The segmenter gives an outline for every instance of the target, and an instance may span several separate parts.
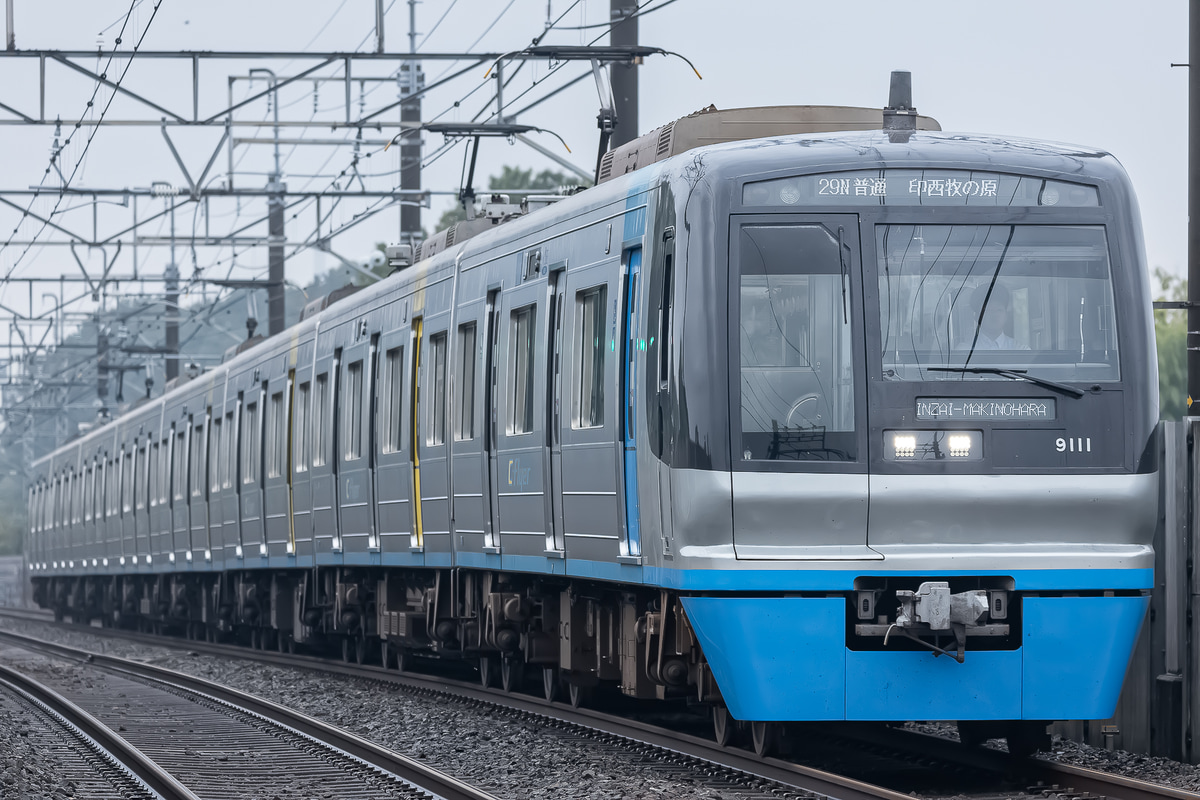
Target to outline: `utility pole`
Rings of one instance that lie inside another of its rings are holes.
[[[171,259],[165,270],[165,349],[167,353],[165,364],[165,382],[178,376],[179,366],[179,327],[178,284],[179,273],[175,258],[175,214],[173,206],[170,215]],[[177,356],[172,359],[171,354]]]
[[[421,118],[421,101],[419,96],[411,97],[424,89],[425,77],[419,61],[412,59],[401,64],[398,81],[401,99],[400,118],[402,125],[419,125]],[[404,190],[419,190],[421,186],[421,132],[417,127],[402,128],[399,151],[400,155],[401,185]],[[400,205],[401,242],[412,246],[414,254],[421,235],[420,206],[410,203]],[[416,55],[416,27],[415,12],[417,0],[409,0],[409,55]]]
[[[638,137],[639,133],[638,112],[638,84],[637,69],[640,58],[628,64],[611,64],[611,81],[617,119],[609,148],[615,148]],[[638,22],[636,17],[631,17],[637,10],[637,0],[611,0],[610,20],[611,24],[610,43],[614,46],[638,45]]]
[[[14,0],[6,0],[6,12],[7,34],[7,40],[6,49],[10,51],[15,50],[14,9]]]
[[[1188,209],[1189,213],[1188,234],[1188,254],[1187,368],[1188,415],[1197,414],[1192,409],[1193,400],[1200,401],[1200,0],[1192,0],[1189,4],[1189,130]]]
[[[274,168],[269,178],[267,189],[269,193],[268,204],[268,336],[283,332],[286,324],[285,303],[285,256],[284,252],[285,234],[285,205],[284,194],[286,187],[282,180],[279,143],[280,134],[279,121],[279,107],[276,75],[271,69],[258,68],[250,70],[250,74],[261,72],[268,74],[271,86],[271,103],[274,115]]]

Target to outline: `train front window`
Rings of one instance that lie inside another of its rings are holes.
[[[876,226],[883,380],[1010,380],[997,370],[1024,370],[1033,375],[1059,381],[1114,381],[1120,379],[1115,311],[1106,237],[1102,226],[1002,225],[893,225]]]
[[[856,457],[852,341],[853,302],[847,297],[849,275],[844,272],[837,232],[822,224],[749,224],[741,227],[738,244],[740,279],[739,338],[742,447],[738,453],[743,460],[853,461]]]

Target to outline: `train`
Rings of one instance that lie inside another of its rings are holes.
[[[320,298],[284,333],[248,342],[228,359],[70,442],[33,464],[25,554],[38,604],[75,619],[271,647],[340,647],[343,659],[402,667],[432,656],[477,664],[481,681],[513,688],[540,680],[544,695],[586,704],[600,688],[638,698],[678,699],[709,708],[718,741],[745,735],[757,753],[770,753],[786,723],[956,721],[964,741],[1006,736],[1014,753],[1044,745],[1048,721],[1110,717],[1150,600],[1158,486],[1156,364],[1151,305],[1138,207],[1128,176],[1113,155],[1094,148],[948,131],[904,102],[882,109],[804,106],[698,111],[604,155],[596,185],[573,194],[513,201],[494,195],[475,217],[425,240],[415,252],[389,247],[392,275],[343,298]]]

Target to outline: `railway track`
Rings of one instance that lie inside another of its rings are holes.
[[[33,677],[34,667],[20,671],[0,666],[0,676],[7,686],[38,703],[95,744],[102,757],[126,768],[152,792],[167,800],[192,800],[257,796],[327,796],[341,798],[440,798],[444,800],[496,800],[493,796],[425,765],[295,711],[218,684],[162,668],[6,634],[5,640],[22,648],[82,665],[87,669],[85,681],[64,676],[49,681]]]
[[[247,659],[282,667],[297,668],[399,685],[411,691],[449,699],[498,706],[516,714],[533,715],[552,724],[578,727],[590,736],[612,738],[661,750],[669,759],[690,761],[696,769],[722,769],[754,779],[774,783],[779,790],[850,800],[912,798],[911,789],[891,789],[779,758],[761,758],[738,748],[720,746],[708,738],[619,715],[547,701],[537,697],[484,688],[475,683],[374,667],[341,663],[305,655],[273,653],[229,645],[186,642],[189,649],[208,655]],[[1114,800],[1180,800],[1197,798],[1197,794],[1097,771],[1036,759],[1015,760],[1000,752],[983,749],[969,749],[945,739],[911,732],[847,726],[833,737],[858,745],[863,760],[886,759],[920,761],[923,769],[931,768],[977,778],[972,782],[976,790],[993,779],[1007,794],[977,790],[979,797],[1028,796],[1055,798],[1110,798]],[[131,640],[142,644],[168,646],[171,642],[160,637],[88,627],[88,633]],[[47,623],[48,617],[40,612],[24,612],[10,616]],[[827,731],[817,731],[810,742],[830,738]],[[803,733],[796,747],[808,748]]]

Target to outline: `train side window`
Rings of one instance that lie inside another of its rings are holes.
[[[659,322],[658,341],[659,383],[660,389],[667,389],[669,374],[669,359],[671,351],[671,321],[673,302],[673,286],[674,282],[673,265],[673,254],[667,253],[664,260],[664,272],[662,292],[659,304]]]
[[[188,495],[188,477],[187,440],[190,427],[186,426],[176,434],[175,443],[173,471],[173,500],[184,500]]]
[[[152,509],[158,505],[157,491],[159,480],[159,470],[158,457],[159,447],[156,442],[147,446],[147,455],[150,459],[147,465],[146,472],[146,502]]]
[[[446,364],[447,334],[443,332],[430,337],[431,358],[430,363],[432,371],[430,378],[432,393],[429,412],[429,430],[427,436],[427,445],[439,445],[445,442],[446,382]]]
[[[224,462],[222,457],[224,442],[222,437],[223,423],[219,416],[211,421],[211,438],[213,453],[209,460],[210,484],[210,490],[215,493],[220,491],[222,483],[221,466]]]
[[[237,456],[235,436],[234,414],[230,411],[225,418],[224,458],[221,465],[222,473],[222,487],[227,489],[232,487],[236,476],[236,462]]]
[[[191,449],[190,454],[191,458],[190,481],[190,496],[199,498],[204,496],[205,481],[208,480],[206,460],[207,443],[205,439],[205,427],[202,423],[195,425],[192,429]]]
[[[577,429],[602,427],[604,423],[604,392],[605,370],[604,313],[606,301],[606,287],[600,286],[578,292],[576,296],[576,361],[574,372],[577,377],[573,401],[573,415],[572,426]]]
[[[145,472],[147,449],[144,445],[137,450],[132,469],[133,480],[132,481],[133,505],[136,510],[145,508],[147,489],[144,484],[146,479]]]
[[[474,418],[476,374],[476,322],[470,322],[459,327],[459,346],[458,361],[456,373],[460,388],[458,410],[456,422],[455,438],[460,441],[473,439],[475,435],[475,422]]]
[[[132,450],[124,454],[124,462],[122,468],[121,480],[123,497],[122,504],[122,514],[129,514],[133,507],[134,485],[134,455]]]
[[[283,391],[271,395],[268,413],[268,432],[267,436],[268,468],[267,477],[272,478],[282,477],[286,455],[286,418]]]
[[[108,459],[105,464],[104,477],[104,503],[106,510],[106,518],[116,516],[118,512],[119,499],[117,495],[116,471],[113,459]]]
[[[85,523],[91,523],[93,516],[93,508],[92,503],[94,474],[92,465],[88,464],[82,473],[83,477],[81,488],[81,495],[82,521]]]
[[[527,434],[533,430],[534,414],[534,376],[533,361],[534,339],[534,306],[528,306],[512,312],[510,330],[508,434]]]
[[[308,470],[308,435],[310,404],[310,382],[305,382],[299,385],[297,394],[295,415],[294,454],[295,472],[300,473]]]
[[[344,452],[343,457],[345,461],[355,460],[361,457],[363,378],[363,360],[350,363],[347,370],[346,401],[344,407],[342,435],[344,440]]]
[[[242,447],[241,471],[243,484],[252,484],[257,482],[258,468],[257,457],[259,450],[257,434],[259,430],[258,421],[259,408],[257,401],[247,403],[243,406],[242,429],[241,439]]]
[[[397,347],[388,350],[385,357],[384,402],[384,414],[382,425],[384,434],[383,453],[399,452],[402,448],[403,417],[402,413],[404,368],[403,364],[404,347]]]
[[[323,466],[326,462],[326,427],[328,408],[328,374],[320,374],[316,380],[316,389],[314,399],[312,452],[312,467]]]

